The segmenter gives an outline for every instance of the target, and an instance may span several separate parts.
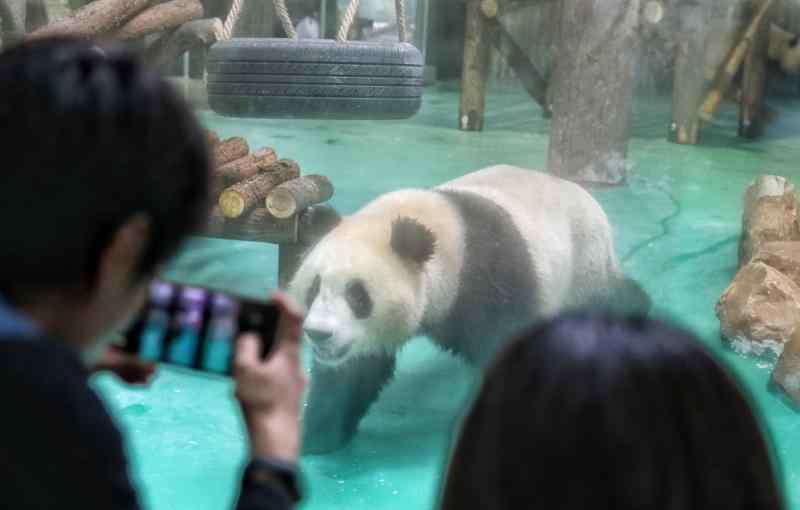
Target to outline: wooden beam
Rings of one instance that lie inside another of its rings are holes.
[[[498,19],[498,6],[496,0],[481,0],[481,11],[484,17],[489,40],[518,78],[527,92],[539,105],[542,109],[545,117],[549,117],[551,113],[547,105],[546,97],[547,93],[547,82],[537,70],[524,50],[520,47]]]
[[[633,97],[634,71],[638,54],[637,46],[640,9],[639,0],[562,0],[558,52],[553,78],[553,118],[551,129],[548,164],[550,172],[563,178],[587,184],[614,185],[623,183],[626,178],[626,162]]]
[[[179,26],[187,22],[204,17],[204,8],[200,0],[171,0],[148,8],[132,18],[111,35],[112,39],[125,40],[139,38],[154,33],[162,32]]]
[[[57,36],[67,36],[87,38],[94,38],[120,27],[128,20],[149,6],[149,0],[96,0],[78,9],[70,16],[41,28],[27,35],[26,40]]]
[[[481,12],[481,0],[466,0],[466,16],[460,105],[459,112],[459,129],[466,131],[482,131],[484,122],[485,102],[489,70],[489,45],[485,18]]]
[[[702,104],[699,113],[700,119],[706,122],[711,122],[715,113],[725,96],[742,63],[750,48],[762,22],[774,0],[765,0],[759,4],[747,28],[738,42],[730,51],[716,75],[715,79]]]

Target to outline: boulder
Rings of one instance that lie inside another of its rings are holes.
[[[768,351],[779,355],[800,321],[800,287],[777,270],[761,262],[754,262],[742,268],[721,297],[716,307],[716,313],[719,319],[722,336],[731,342],[732,347],[739,352],[760,355]]]
[[[782,241],[800,241],[800,221],[798,217],[798,199],[793,185],[784,178],[777,176],[760,176],[746,191],[744,201],[744,209],[739,254],[739,268],[747,264],[762,245],[767,242]]]
[[[800,286],[800,241],[781,241],[779,242],[770,242],[763,244],[753,258],[751,262],[762,262],[783,274],[793,281],[796,285]]]
[[[789,341],[785,346],[772,374],[771,381],[773,385],[781,390],[792,400],[795,405],[800,406],[800,327],[794,333]]]

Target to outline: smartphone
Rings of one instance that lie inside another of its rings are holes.
[[[187,286],[163,280],[156,280],[151,284],[146,305],[124,335],[124,350],[145,360],[166,363],[197,370],[226,375],[231,375],[236,338],[242,333],[251,332],[259,334],[262,340],[261,356],[263,360],[272,352],[279,316],[279,309],[273,304],[240,297],[203,287]]]

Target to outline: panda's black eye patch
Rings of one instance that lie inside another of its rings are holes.
[[[363,281],[359,280],[353,280],[347,283],[345,294],[346,301],[357,318],[362,319],[369,317],[372,311],[373,304],[370,296]]]
[[[313,302],[316,298],[319,293],[321,284],[321,279],[318,274],[314,279],[312,283],[307,292],[306,299],[306,307],[310,308]]]

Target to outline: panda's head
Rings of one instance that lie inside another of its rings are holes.
[[[434,256],[435,240],[433,233],[418,220],[407,217],[389,219],[379,215],[371,218],[345,219],[319,242],[301,264],[290,286],[290,291],[297,300],[305,305],[307,313],[303,327],[318,361],[330,365],[339,365],[353,358],[383,352],[394,352],[418,329],[425,306],[423,266]]]

